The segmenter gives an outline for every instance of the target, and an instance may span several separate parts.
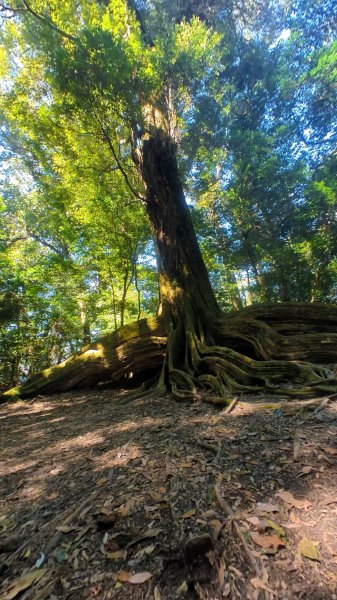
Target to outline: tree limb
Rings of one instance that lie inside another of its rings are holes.
[[[27,0],[22,0],[23,3],[27,10],[30,14],[55,31],[63,37],[76,44],[80,42],[79,38],[68,33],[63,30],[56,25],[48,17],[48,19],[35,11],[28,3]]]
[[[104,126],[99,116],[95,112],[95,116],[100,126],[103,135],[116,162],[124,178],[128,188],[129,188],[133,195],[139,199],[143,202],[145,201],[145,198],[137,192],[130,182],[127,174],[120,160],[119,159],[110,137],[108,131]]]

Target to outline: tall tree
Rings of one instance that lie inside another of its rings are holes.
[[[247,312],[223,317],[213,292],[193,227],[178,167],[177,150],[190,125],[200,116],[200,126],[207,121],[207,113],[197,114],[194,103],[201,95],[219,117],[219,128],[225,121],[223,108],[226,101],[226,66],[231,50],[231,37],[222,20],[197,3],[198,16],[182,9],[172,10],[166,2],[137,2],[133,8],[124,0],[116,0],[106,3],[69,0],[65,3],[23,0],[3,9],[6,16],[11,17],[7,31],[14,55],[3,111],[11,134],[17,136],[41,177],[50,160],[57,164],[60,156],[73,153],[66,140],[49,140],[49,131],[35,131],[26,114],[38,115],[46,111],[69,129],[75,129],[106,149],[117,172],[112,184],[116,191],[122,180],[127,194],[143,203],[150,223],[157,254],[160,298],[160,309],[157,317],[122,329],[90,346],[61,365],[36,375],[22,386],[7,393],[30,396],[38,391],[58,391],[110,379],[117,380],[131,373],[146,380],[157,369],[155,393],[171,390],[176,397],[196,397],[211,393],[213,401],[222,401],[228,392],[257,390],[278,391],[289,394],[316,393],[337,385],[328,368],[302,361],[325,362],[336,359],[337,309],[329,306],[281,305],[253,308]],[[245,28],[252,17],[241,9],[237,17],[238,26]],[[239,7],[229,4],[233,21]],[[330,323],[329,334],[325,333],[322,321]],[[24,97],[24,109],[15,113]]]

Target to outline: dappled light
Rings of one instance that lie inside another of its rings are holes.
[[[307,598],[318,600],[335,597],[336,581],[337,408],[334,403],[327,404],[316,414],[300,408],[294,418],[278,408],[272,413],[261,409],[254,398],[242,397],[229,412],[200,403],[190,405],[169,399],[135,400],[130,412],[119,402],[124,394],[103,391],[83,394],[66,394],[19,404],[8,404],[1,407],[2,435],[1,485],[4,502],[0,516],[0,546],[6,548],[6,540],[15,539],[11,551],[3,551],[1,571],[5,588],[37,564],[44,570],[40,580],[27,589],[36,594],[45,588],[61,599],[73,591],[81,598],[91,598],[94,592],[100,598],[141,598],[144,589],[159,589],[162,598],[174,598],[179,586],[202,590],[213,599],[221,589],[231,598]],[[151,573],[150,581],[136,589],[119,573]]]

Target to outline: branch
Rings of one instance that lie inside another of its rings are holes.
[[[119,159],[111,140],[111,139],[107,130],[104,126],[100,118],[94,110],[95,116],[100,126],[103,135],[118,166],[123,176],[128,187],[135,197],[139,198],[143,203],[146,199],[138,193],[135,189],[130,182],[127,174],[120,160]]]
[[[19,13],[25,12],[25,9],[21,8],[18,7],[14,8],[2,3],[0,3],[0,13],[9,12],[14,14]],[[6,19],[6,16],[5,17]]]
[[[27,240],[27,237],[25,236],[19,236],[17,237],[16,237],[6,243],[5,244],[5,249],[7,249],[9,248],[17,242],[19,241],[23,241]]]
[[[28,3],[27,0],[22,0],[23,3],[29,13],[40,21],[48,26],[55,31],[60,35],[71,41],[73,43],[78,43],[80,42],[79,38],[76,37],[66,32],[53,23],[54,22],[50,20],[36,12]]]
[[[38,235],[29,230],[27,230],[28,235],[33,239],[49,249],[55,253],[62,258],[65,259],[69,257],[69,252],[67,248],[64,248],[64,250],[58,248],[45,240]]]

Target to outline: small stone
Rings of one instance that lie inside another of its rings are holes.
[[[208,552],[213,549],[213,541],[210,535],[205,533],[194,537],[187,541],[185,548],[185,558],[186,562],[192,562],[195,558]]]

